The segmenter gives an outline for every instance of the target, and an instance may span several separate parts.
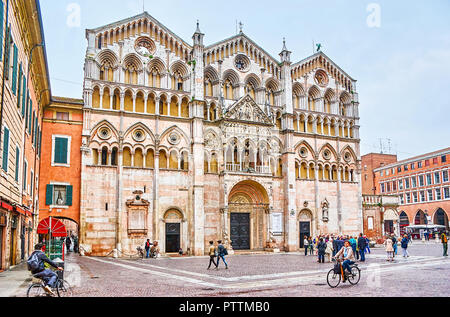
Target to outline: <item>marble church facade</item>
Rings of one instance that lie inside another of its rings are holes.
[[[359,104],[355,81],[321,51],[298,62],[291,62],[291,53],[284,44],[278,59],[274,58],[241,31],[237,35],[207,46],[199,24],[190,42],[185,41],[146,13],[86,32],[88,44],[85,63],[83,125],[81,154],[80,243],[87,254],[103,256],[116,249],[123,255],[132,254],[147,238],[159,242],[163,253],[183,251],[192,255],[204,255],[209,241],[223,240],[235,250],[261,250],[277,248],[286,251],[295,251],[302,247],[303,236],[333,233],[356,234],[362,231],[362,210],[360,169]]]

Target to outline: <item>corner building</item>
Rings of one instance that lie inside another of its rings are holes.
[[[286,251],[295,251],[302,247],[303,236],[331,233],[357,234],[362,231],[362,207],[360,172],[359,105],[355,81],[321,51],[297,63],[291,62],[291,52],[284,46],[277,60],[242,32],[207,47],[198,23],[191,42],[186,42],[145,12],[137,16],[86,32],[88,43],[85,66],[80,205],[80,243],[88,255],[107,255],[117,247],[120,256],[135,253],[136,247],[148,238],[159,241],[163,253],[178,252],[180,248],[192,255],[204,255],[209,241],[222,239],[236,250],[263,250],[270,246]]]

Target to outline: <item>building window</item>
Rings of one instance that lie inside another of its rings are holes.
[[[421,202],[425,202],[426,200],[426,196],[424,191],[421,191],[420,194]]]
[[[449,199],[450,197],[450,191],[448,187],[447,187],[445,188],[444,189],[444,199]]]
[[[28,167],[26,159],[24,162],[23,175],[23,189],[26,193],[27,185],[27,169]]]
[[[438,158],[436,157],[437,158],[433,158],[433,164],[438,164]]]
[[[422,161],[421,161],[419,162],[418,163],[418,168],[422,168],[423,164],[422,166]]]
[[[68,121],[69,119],[69,113],[67,112],[56,112],[56,119],[59,120],[63,120]]]
[[[390,192],[391,190],[391,188],[390,183],[387,183],[387,192]]]
[[[381,184],[381,192],[384,193],[385,191],[385,184]]]
[[[398,173],[401,173],[402,170],[401,167],[398,167],[397,170]]]
[[[412,177],[411,180],[412,188],[416,188],[417,186],[417,181],[416,177]]]
[[[422,187],[424,186],[424,177],[425,176],[421,175],[418,177],[419,181],[419,186]]]
[[[433,201],[434,200],[433,197],[433,191],[432,190],[428,190],[428,201]]]
[[[437,189],[435,190],[436,192],[436,200],[441,200],[442,199],[441,194],[441,189]]]
[[[414,203],[417,203],[418,201],[418,196],[417,192],[414,192],[413,195]]]
[[[426,167],[430,166],[430,164],[429,160],[425,160],[425,165]]]
[[[72,206],[72,200],[73,186],[61,185],[47,185],[46,196],[46,205],[63,206]]]
[[[427,179],[427,185],[431,185],[432,183],[432,178],[431,174],[428,174],[426,175]]]
[[[404,165],[404,171],[408,171],[408,165]]]
[[[67,136],[59,136],[53,135],[52,139],[52,166],[61,166],[70,167],[70,153],[71,137]]]
[[[8,159],[9,149],[9,129],[6,127],[4,127],[3,144],[3,154],[2,169],[6,172],[8,172],[8,165],[9,157]]]
[[[398,181],[399,189],[399,190],[403,190],[403,181],[401,180]]]
[[[415,164],[413,163],[411,163],[411,170],[414,170],[415,168]]]
[[[448,170],[444,170],[446,171],[443,171],[443,183],[445,183],[449,181],[448,172]]]
[[[393,191],[397,191],[397,183],[395,180],[392,184],[393,186],[392,187]]]
[[[411,195],[412,194],[408,193],[406,195],[406,200],[407,204],[410,204],[411,202]]]
[[[405,179],[405,189],[409,189],[410,188],[410,184],[409,179]]]
[[[404,203],[404,195],[401,195],[399,196],[400,200],[400,204],[403,205]]]
[[[384,171],[380,171],[380,176],[383,177],[384,175]]]
[[[19,147],[16,147],[16,159],[15,176],[15,181],[18,182],[19,182],[20,165],[20,151]]]
[[[446,156],[445,155],[441,157],[441,162],[443,163],[448,162],[446,160]]]
[[[435,184],[440,184],[440,172],[435,172],[434,177],[435,175]]]

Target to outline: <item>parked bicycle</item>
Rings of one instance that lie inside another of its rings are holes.
[[[58,276],[58,277],[55,283],[56,287],[52,289],[53,295],[45,291],[45,282],[41,279],[33,276],[32,283],[27,291],[27,297],[72,297],[73,293],[72,288],[68,282],[62,279]]]
[[[341,260],[337,259],[337,263],[334,268],[330,270],[327,276],[327,282],[330,287],[334,288],[338,287],[341,281],[348,281],[352,285],[356,285],[359,283],[361,275],[361,271],[356,263],[350,266],[351,270],[351,273],[348,272],[343,268]]]

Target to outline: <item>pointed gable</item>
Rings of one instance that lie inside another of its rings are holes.
[[[257,104],[250,95],[247,94],[233,105],[229,109],[224,115],[224,119],[227,121],[237,121],[249,123],[269,125],[273,125],[272,121],[267,115]]]

